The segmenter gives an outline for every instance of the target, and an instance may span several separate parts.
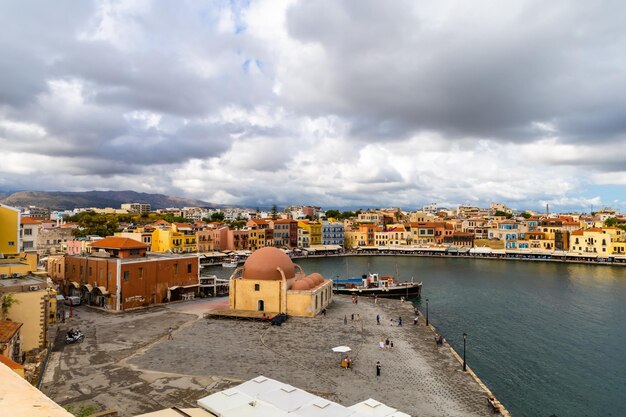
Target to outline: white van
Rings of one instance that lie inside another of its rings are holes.
[[[81,300],[80,297],[76,296],[67,296],[64,301],[65,305],[68,305],[77,306],[81,304]]]

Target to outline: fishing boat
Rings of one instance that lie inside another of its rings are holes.
[[[380,276],[376,273],[371,273],[360,278],[357,277],[333,280],[333,292],[339,294],[344,294],[368,296],[372,296],[377,295],[378,297],[397,298],[403,297],[407,298],[420,296],[421,292],[422,282],[397,282],[390,276]]]

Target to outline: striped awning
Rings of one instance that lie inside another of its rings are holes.
[[[80,284],[74,281],[70,281],[70,284],[76,288],[76,289],[80,288]]]

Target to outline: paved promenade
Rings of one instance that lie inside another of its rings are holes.
[[[198,398],[262,374],[304,389],[346,405],[350,405],[371,397],[415,416],[456,416],[461,417],[490,416],[485,393],[468,373],[464,373],[447,346],[436,347],[431,329],[425,327],[421,317],[419,326],[413,326],[413,305],[395,300],[379,300],[377,305],[370,299],[361,298],[358,304],[351,303],[350,297],[336,296],[326,315],[310,319],[291,318],[280,327],[259,322],[201,318],[207,308],[223,308],[224,299],[202,300],[122,315],[110,315],[83,308],[74,324],[87,332],[84,344],[65,346],[53,353],[49,369],[44,380],[43,391],[60,404],[94,404],[120,410],[123,417],[168,406],[193,406]],[[352,348],[353,369],[340,368],[341,355],[330,350],[333,346],[346,345]],[[380,338],[393,340],[394,349],[385,350],[378,347]],[[381,361],[382,375],[376,378],[375,361]],[[175,328],[172,340],[167,340],[168,326]],[[396,326],[399,315],[403,318],[403,326]],[[381,325],[376,324],[376,314],[381,315]]]

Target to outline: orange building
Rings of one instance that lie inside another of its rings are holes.
[[[118,311],[183,299],[193,298],[199,284],[199,264],[197,255],[147,254],[148,245],[129,238],[109,237],[90,244],[90,253],[86,256],[72,256],[66,255],[63,287],[65,295],[79,295],[85,303]]]

